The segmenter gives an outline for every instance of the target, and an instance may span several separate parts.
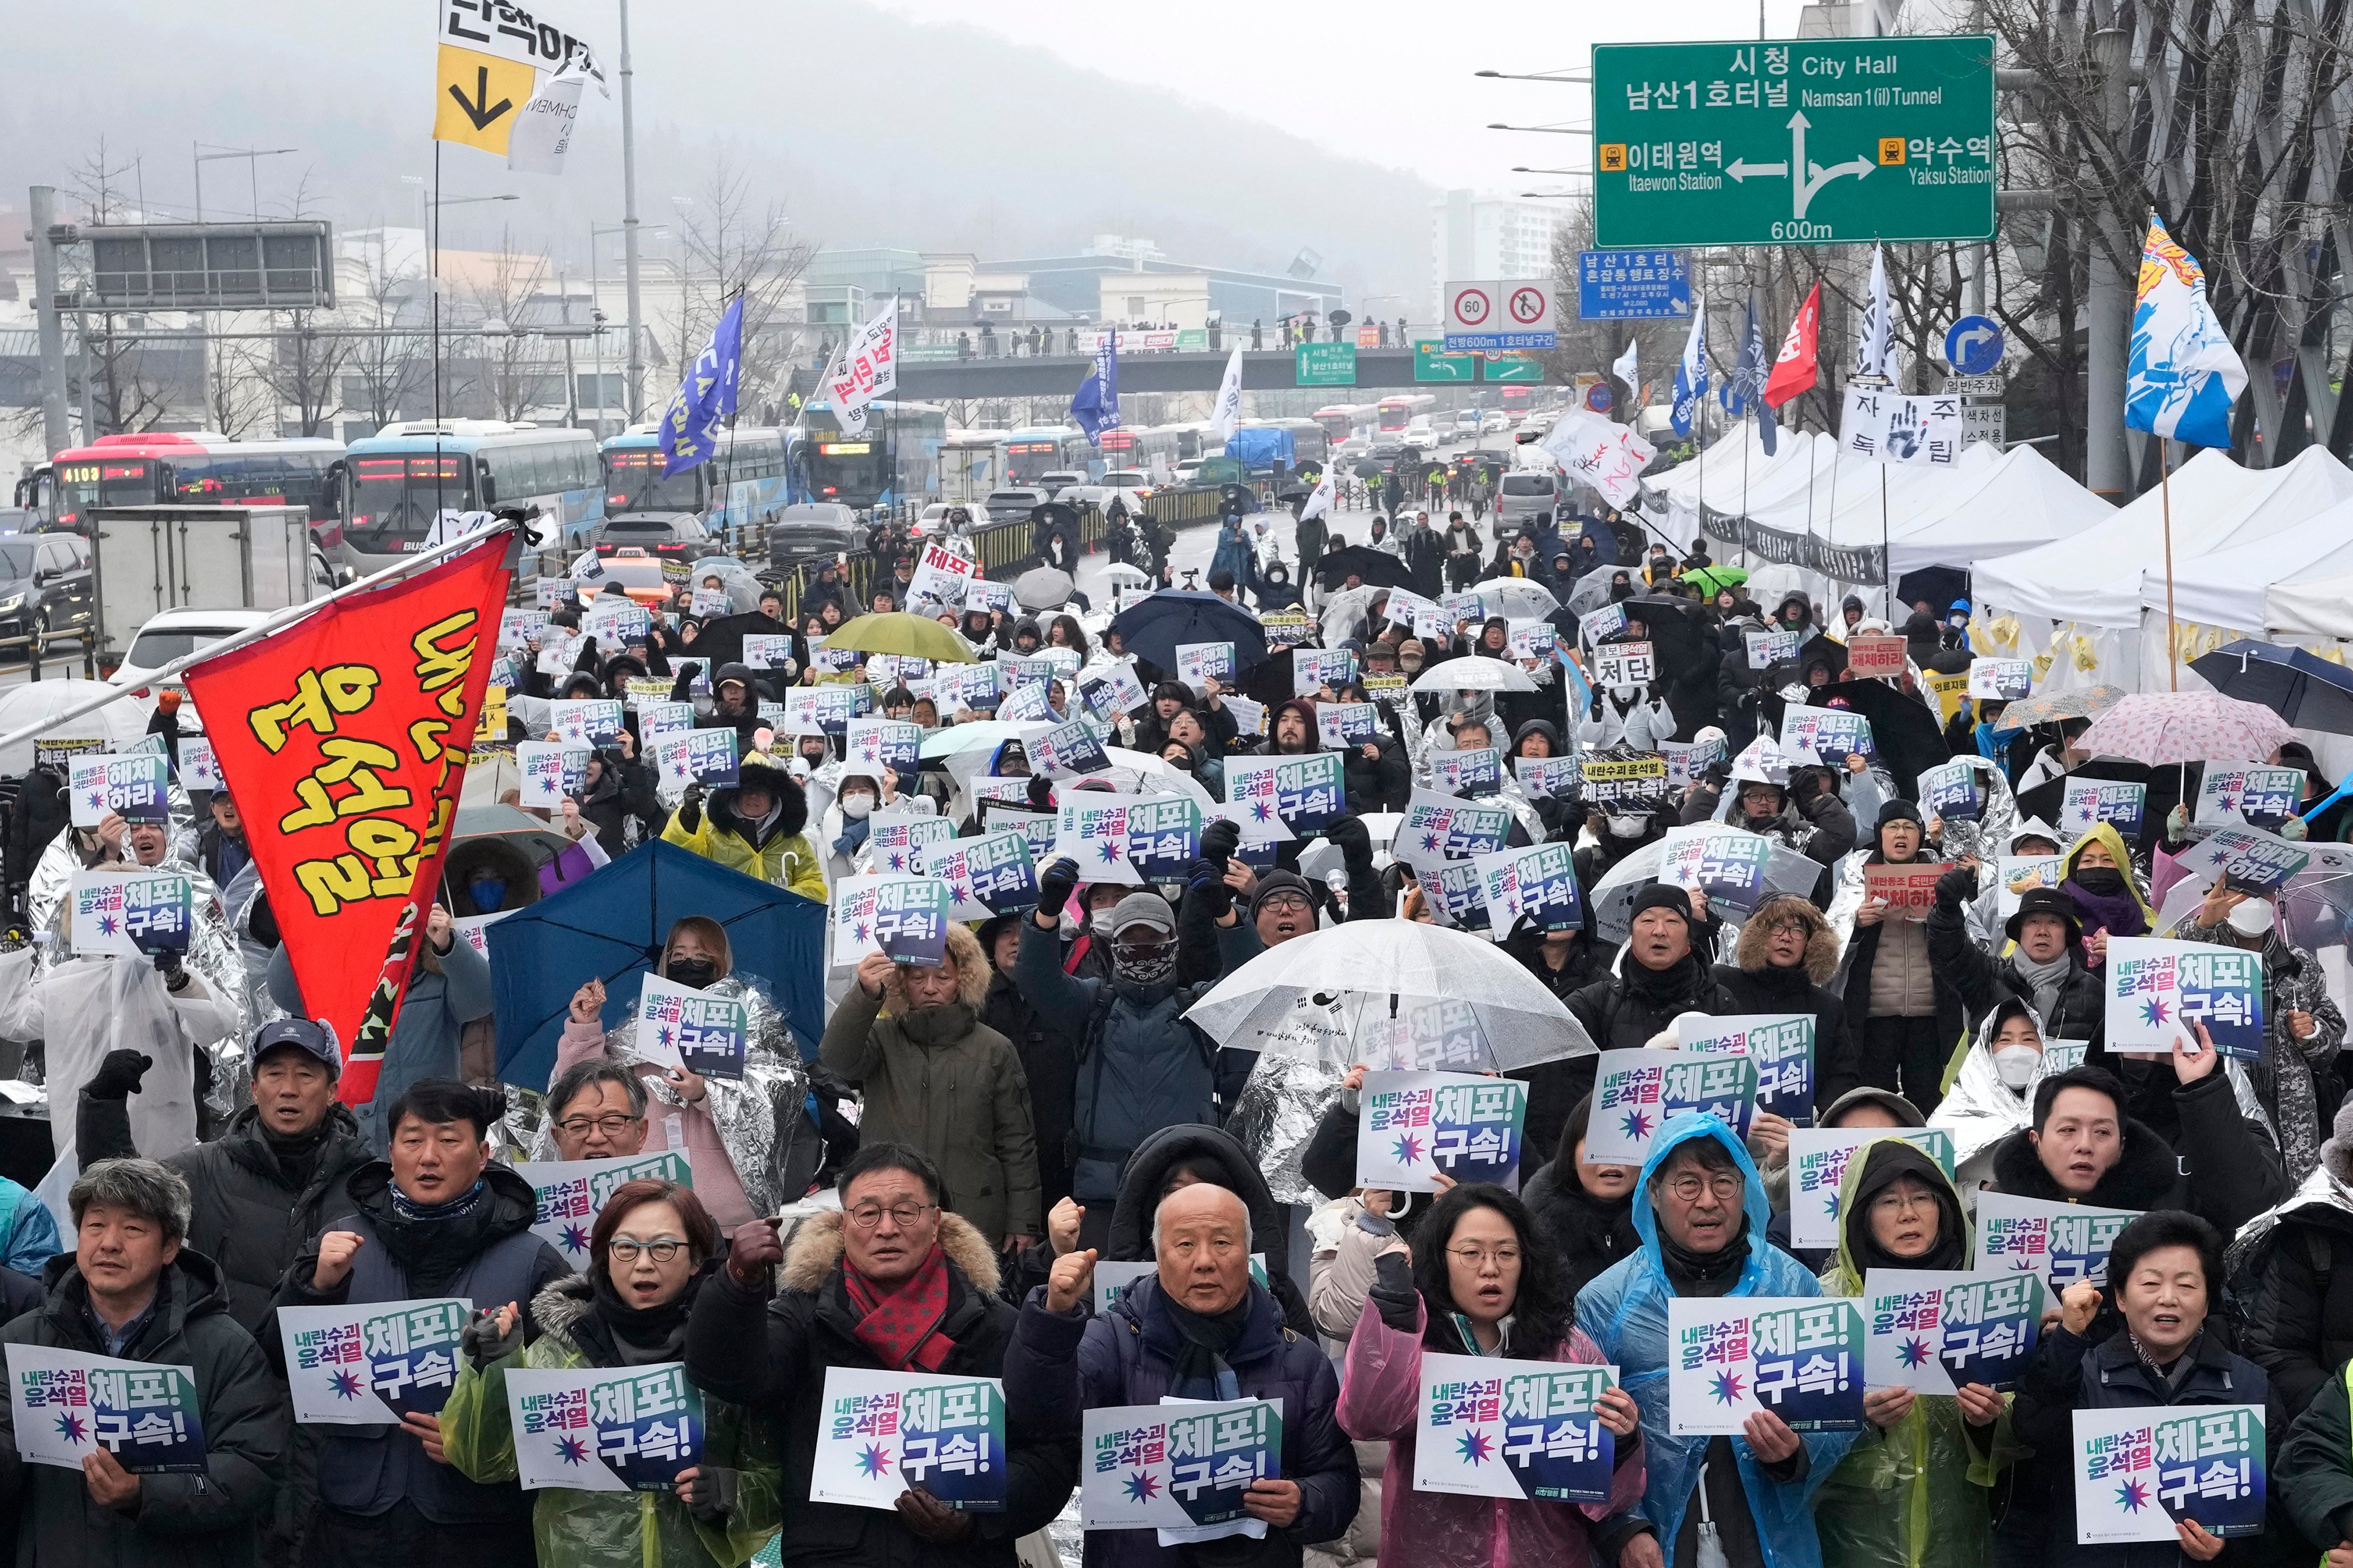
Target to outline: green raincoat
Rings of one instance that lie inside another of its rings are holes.
[[[1883,1433],[1865,1424],[1855,1443],[1817,1493],[1814,1510],[1825,1568],[1980,1568],[1990,1560],[1991,1514],[1989,1490],[2002,1468],[2029,1452],[2014,1442],[2007,1413],[1994,1428],[1991,1451],[1980,1454],[1970,1443],[1955,1397],[1920,1394],[1902,1420]],[[1838,1261],[1820,1276],[1825,1296],[1859,1297],[1864,1286],[1841,1224]],[[1841,1215],[1852,1214],[1871,1144],[1865,1144],[1850,1158],[1840,1191]]]
[[[542,1489],[535,1494],[533,1523],[537,1560],[542,1568],[731,1568],[747,1562],[776,1531],[780,1518],[780,1475],[777,1460],[759,1428],[739,1407],[705,1395],[704,1471],[727,1468],[737,1474],[737,1498],[730,1513],[716,1525],[698,1520],[672,1492]],[[445,1452],[449,1464],[478,1483],[511,1482],[518,1476],[505,1376],[509,1369],[575,1369],[594,1364],[571,1332],[592,1308],[588,1278],[577,1274],[547,1286],[533,1301],[532,1314],[543,1331],[529,1346],[479,1371],[467,1359],[441,1415]]]

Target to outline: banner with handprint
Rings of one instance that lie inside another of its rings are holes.
[[[1847,389],[1840,432],[1841,448],[1868,461],[1950,467],[1957,463],[1966,439],[1962,399],[1955,395],[1907,395],[1851,384]]]

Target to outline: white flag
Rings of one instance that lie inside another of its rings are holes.
[[[1303,505],[1297,520],[1303,521],[1320,516],[1328,510],[1334,502],[1341,463],[1335,452],[1325,458],[1324,466],[1314,489]]]
[[[870,403],[896,391],[897,300],[895,294],[856,334],[845,340],[827,374],[823,389],[831,403],[840,429],[848,435],[862,434],[866,425],[865,409]]]
[[[1237,342],[1225,370],[1217,398],[1211,423],[1214,438],[1222,443],[1232,436],[1238,425],[1242,387],[1243,353],[1241,345]]]
[[[1614,507],[1624,509],[1640,494],[1640,476],[1656,453],[1630,426],[1618,424],[1600,415],[1573,408],[1565,410],[1540,445],[1571,477],[1592,486]]]
[[[1876,376],[1893,380],[1891,359],[1892,316],[1887,277],[1882,249],[1875,246],[1866,311],[1860,328],[1853,374],[1860,376]]]
[[[582,87],[588,75],[590,58],[585,50],[575,48],[556,70],[541,75],[536,91],[523,107],[511,131],[509,165],[511,172],[560,174],[577,122]]]
[[[1627,349],[1611,366],[1611,374],[1630,389],[1638,388],[1638,340],[1630,339]]]

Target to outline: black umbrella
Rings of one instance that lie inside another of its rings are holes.
[[[743,655],[742,644],[744,635],[791,635],[792,629],[763,613],[755,611],[718,617],[705,624],[691,644],[670,649],[673,661],[702,660],[712,670],[723,664],[741,661]]]
[[[2062,776],[2017,794],[2020,820],[2031,816],[2054,825],[2060,821],[2068,777],[2144,784],[2146,787],[2142,832],[2137,841],[2128,841],[2134,847],[2153,844],[2162,837],[2165,819],[2188,791],[2196,789],[2195,776],[2188,773],[2188,767],[2204,764],[2168,764],[2154,766],[2119,758],[2093,758]]]
[[[1113,617],[1108,629],[1121,637],[1123,649],[1169,670],[1177,668],[1176,646],[1183,644],[1229,642],[1234,646],[1238,671],[1250,669],[1268,658],[1265,633],[1256,618],[1246,611],[1209,592],[1163,589],[1131,605]]]
[[[1628,616],[1643,621],[1661,674],[1677,678],[1702,660],[1713,665],[1720,662],[1720,654],[1706,627],[1701,624],[1699,606],[1689,601],[1662,595],[1636,595],[1620,603]],[[1629,640],[1621,637],[1607,640]]]
[[[2243,638],[2191,661],[2189,668],[2224,695],[2269,708],[2295,727],[2353,736],[2353,671],[2298,648]]]
[[[1349,545],[1328,552],[1317,561],[1314,569],[1319,585],[1330,590],[1353,574],[1365,584],[1390,587],[1409,587],[1412,580],[1406,563],[1395,555],[1363,545]]]
[[[1835,698],[1845,698],[1849,709],[1865,718],[1871,724],[1874,749],[1905,796],[1915,799],[1917,773],[1952,760],[1935,710],[1882,680],[1869,679],[1835,683],[1811,691],[1809,700],[1818,707]],[[1777,693],[1767,689],[1761,693],[1761,709],[1778,731],[1786,704]],[[1858,823],[1867,837],[1873,825]]]

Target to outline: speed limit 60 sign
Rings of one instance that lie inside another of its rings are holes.
[[[1556,345],[1552,283],[1545,279],[1461,280],[1445,285],[1444,350],[1449,353],[1472,351],[1500,352],[1554,349]]]

